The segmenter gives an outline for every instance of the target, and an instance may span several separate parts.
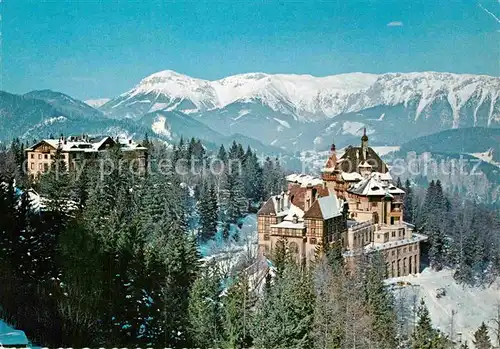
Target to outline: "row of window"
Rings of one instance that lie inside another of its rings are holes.
[[[48,159],[49,157],[49,154],[38,154],[38,159]],[[35,159],[35,154],[31,154],[31,159]],[[54,154],[50,155],[50,158],[53,159],[54,159],[54,155],[52,155]]]
[[[317,244],[317,239],[313,237],[312,237],[310,238],[309,239],[309,243],[312,244]],[[270,235],[268,234],[264,234],[263,237],[264,241],[269,241],[270,239]],[[334,240],[330,241],[331,242]]]
[[[38,166],[38,170],[41,171],[47,171],[49,167],[49,164],[47,163],[39,163]],[[30,164],[30,168],[31,170],[35,170],[35,163],[31,162]]]
[[[413,245],[410,245],[408,248],[408,252],[412,252],[413,250]],[[406,253],[407,251],[407,247],[403,247],[402,249],[402,253]],[[396,249],[392,250],[391,255],[394,256],[395,256],[395,254],[396,250],[394,250]]]
[[[404,237],[404,229],[400,229],[399,231],[398,229],[398,237]],[[392,231],[391,233],[391,237],[396,237],[396,231]]]

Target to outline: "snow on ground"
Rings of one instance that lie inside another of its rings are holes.
[[[152,124],[152,130],[157,134],[163,135],[170,139],[171,139],[171,133],[167,126],[166,122],[166,118],[163,116],[158,116]]]
[[[84,102],[92,107],[97,108],[98,108],[106,103],[111,100],[108,98],[102,98],[100,99],[87,100]]]
[[[493,150],[491,149],[485,152],[476,153],[472,153],[468,154],[471,155],[481,160],[482,161],[487,162],[493,165],[500,167],[500,163],[498,162],[493,161]]]
[[[383,156],[388,154],[392,152],[398,151],[400,148],[400,146],[372,146],[374,147],[370,147],[380,156]]]
[[[3,348],[3,346],[24,346],[28,347],[29,342],[24,332],[19,330],[16,330],[8,325],[4,322],[0,320],[0,348]]]
[[[199,249],[203,257],[203,261],[207,261],[216,260],[224,271],[230,271],[234,267],[246,256],[255,256],[257,252],[257,237],[256,228],[257,222],[255,214],[249,214],[241,221],[242,225],[240,230],[236,225],[232,224],[230,229],[228,241],[224,241],[222,229],[219,229],[214,239],[200,246]]]
[[[234,118],[233,119],[233,120],[237,120],[246,115],[250,113],[250,110],[248,109],[243,109],[238,112],[238,116]]]
[[[343,129],[342,134],[350,134],[355,136],[359,136],[362,135],[362,130],[365,125],[365,124],[359,122],[355,122],[347,121],[343,123]]]
[[[488,325],[493,326],[492,320],[496,314],[496,306],[500,301],[500,280],[489,287],[483,288],[465,286],[457,283],[453,278],[453,270],[432,271],[430,268],[425,268],[421,274],[417,275],[388,279],[387,284],[393,284],[399,281],[406,281],[412,285],[403,287],[405,297],[410,298],[416,296],[418,299],[423,298],[430,313],[434,326],[449,336],[452,317],[454,311],[453,322],[454,341],[460,339],[459,333],[463,333],[461,337],[462,341],[466,340],[471,343],[474,333],[483,321]],[[438,288],[443,288],[446,294],[440,298],[436,297]],[[492,339],[495,339],[493,334],[491,333]]]
[[[290,124],[287,121],[276,118],[272,118],[276,121],[281,125],[287,128],[290,128]]]

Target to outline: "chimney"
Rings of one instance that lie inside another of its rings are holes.
[[[132,139],[129,139],[129,142],[127,143],[132,144]]]
[[[292,218],[292,222],[295,224],[299,223],[298,222],[298,217],[295,213]]]
[[[282,207],[282,203],[280,202],[281,197],[279,196],[275,196],[276,204],[276,211],[277,211],[276,213],[280,212]]]
[[[316,199],[316,194],[317,190],[309,183],[306,188],[305,198],[304,207],[304,211],[307,212],[310,208]]]

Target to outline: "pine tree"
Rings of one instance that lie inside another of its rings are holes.
[[[410,182],[408,178],[405,183],[405,187],[404,206],[404,216],[403,220],[406,222],[414,224],[414,205],[413,190]]]
[[[262,200],[262,170],[258,162],[257,156],[253,153],[249,147],[245,155],[244,169],[243,174],[243,179],[245,192],[245,196],[251,199],[255,202]]]
[[[394,308],[394,302],[392,294],[386,288],[384,282],[386,275],[386,266],[383,257],[379,252],[372,256],[366,272],[366,278],[365,293],[367,308],[372,320],[374,339],[381,347],[388,348],[396,348],[396,318]]]
[[[324,246],[325,253],[328,263],[332,268],[336,272],[342,272],[345,265],[345,261],[342,252],[342,246],[338,241],[330,245],[327,241]]]
[[[440,336],[439,332],[433,328],[428,310],[422,298],[420,305],[417,310],[417,315],[418,319],[416,328],[412,336],[412,349],[446,349],[449,343],[444,337]]]
[[[287,240],[283,238],[279,238],[275,245],[275,246],[272,252],[273,254],[273,263],[276,269],[276,273],[277,277],[281,277],[284,271],[286,266],[290,261],[290,256],[288,252],[288,245]]]
[[[207,266],[196,280],[195,280],[190,293],[188,311],[189,326],[188,331],[191,344],[196,347],[208,348],[217,346],[221,330],[220,317],[221,319],[221,309],[219,297],[220,278],[217,269],[212,266]]]
[[[204,188],[199,201],[200,229],[200,237],[202,241],[206,241],[214,237],[217,230],[217,220],[218,214],[217,199],[215,190],[213,186],[208,183],[202,188]]]
[[[227,222],[233,223],[237,223],[240,218],[246,213],[247,209],[247,204],[246,199],[244,195],[243,185],[240,177],[237,172],[230,172],[227,177],[227,193],[228,193],[225,213],[227,218]]]
[[[255,303],[254,298],[249,289],[248,279],[245,274],[240,274],[235,284],[229,287],[227,294],[223,299],[223,335],[222,346],[225,348],[247,348],[251,346],[251,338],[250,334],[252,318],[251,317],[251,309]]]
[[[283,273],[282,277],[276,279],[270,290],[258,304],[253,323],[252,332],[255,348],[311,348],[312,344],[311,331],[313,321],[314,303],[314,294],[311,281],[309,275],[300,270],[299,266],[292,263],[288,263]]]
[[[314,321],[312,331],[312,336],[314,343],[314,348],[322,349],[325,348],[339,349],[343,347],[345,338],[345,332],[344,327],[347,320],[346,315],[345,278],[345,274],[338,271],[334,271],[326,260],[322,259],[316,267],[314,278],[316,292],[314,314]]]
[[[477,349],[492,349],[493,347],[489,336],[487,327],[483,321],[481,325],[478,329],[474,334],[474,338],[473,343]]]

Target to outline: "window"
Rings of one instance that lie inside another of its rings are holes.
[[[52,159],[54,159],[54,155],[52,153],[51,158]]]
[[[403,253],[406,253],[407,251],[407,249],[405,247],[403,250]]]
[[[38,169],[41,170],[43,169],[43,164],[39,163],[38,165]]]
[[[267,240],[265,241],[269,240],[269,234],[264,234],[264,240]]]
[[[33,170],[35,169],[35,164],[32,162],[30,165],[30,169]],[[33,158],[33,155],[32,156]]]
[[[396,235],[395,231],[392,231],[391,236],[391,237],[395,237]]]
[[[412,245],[409,246],[409,250],[411,253],[412,249]]]
[[[44,158],[47,159],[48,159],[48,154],[44,154]]]
[[[42,159],[42,154],[38,154],[38,159]]]
[[[31,159],[34,159],[34,154],[31,154]]]
[[[50,166],[46,163],[42,164],[44,165],[44,171],[48,171],[49,167]]]
[[[392,257],[393,256],[395,255],[395,251],[393,250],[391,253]]]
[[[317,242],[316,243],[316,238],[310,238],[309,241],[310,244],[316,244]]]
[[[377,239],[380,239],[380,234],[377,234]]]

